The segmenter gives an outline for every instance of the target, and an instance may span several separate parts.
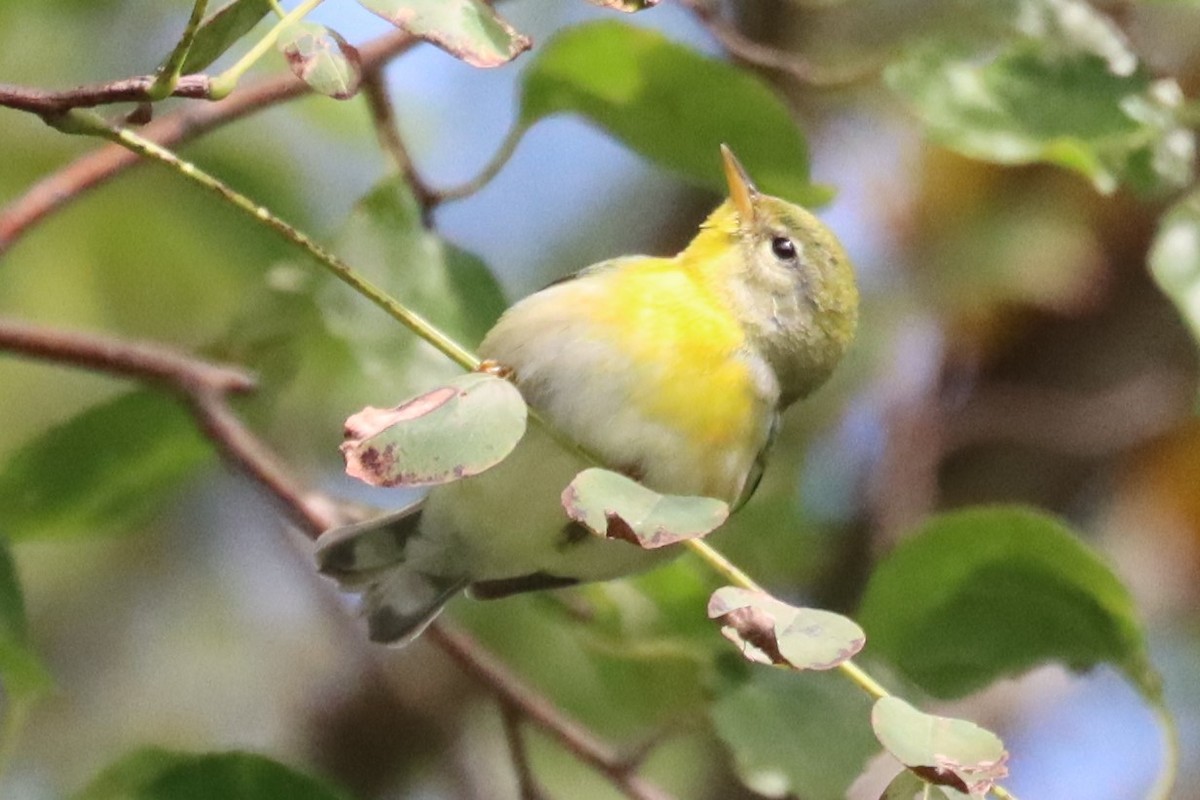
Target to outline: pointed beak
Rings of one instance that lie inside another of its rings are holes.
[[[724,170],[729,189],[730,196],[738,212],[742,226],[746,225],[754,219],[756,202],[759,194],[757,189],[741,164],[727,145],[721,144],[720,148],[723,160]]]

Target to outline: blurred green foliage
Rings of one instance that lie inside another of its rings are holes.
[[[1159,635],[1194,647],[1197,599],[1196,444],[1189,417],[1196,362],[1183,323],[1150,286],[1144,258],[1151,245],[1154,275],[1194,330],[1198,233],[1194,195],[1172,196],[1193,181],[1197,47],[1178,61],[1191,71],[1164,77],[1141,61],[1155,45],[1128,34],[1154,30],[1155,3],[1100,7],[1073,0],[848,1],[832,4],[745,3],[738,20],[767,43],[840,62],[887,60],[885,71],[842,93],[784,86],[799,115],[762,75],[641,25],[685,15],[679,7],[567,27],[523,58],[513,136],[553,115],[576,114],[660,168],[710,190],[720,186],[714,144],[730,142],[765,189],[815,204],[830,197],[810,180],[809,152],[845,151],[867,162],[836,178],[869,185],[844,236],[859,258],[867,309],[858,353],[828,389],[791,415],[759,494],[712,541],[789,602],[823,595],[852,610],[860,594],[870,666],[936,696],[955,696],[1042,663],[1116,664],[1145,695],[1157,697],[1135,598]],[[37,706],[4,782],[35,797],[63,796],[114,760],[77,798],[345,797],[275,761],[225,750],[245,746],[292,764],[341,765],[332,778],[382,796],[511,795],[511,776],[495,722],[461,681],[420,645],[394,658],[384,678],[366,674],[354,631],[339,639],[323,624],[310,566],[246,544],[264,533],[227,516],[247,503],[215,476],[209,447],[169,397],[1,358],[0,495],[0,670],[11,720],[48,691],[50,674],[103,676],[98,699],[69,684]],[[263,387],[237,409],[276,446],[297,475],[342,493],[335,450],[344,416],[366,404],[389,405],[455,372],[441,357],[258,227],[167,172],[149,165],[100,189],[35,228],[0,260],[0,314],[166,342],[257,370]],[[788,673],[743,663],[702,613],[718,581],[698,563],[683,559],[646,576],[566,592],[454,606],[452,614],[555,704],[627,747],[662,738],[645,771],[684,797],[840,797],[878,746],[868,727],[869,700],[829,675]],[[185,148],[185,156],[325,240],[367,277],[468,344],[477,343],[506,303],[488,263],[427,227],[413,191],[397,176],[380,176],[360,107],[311,100],[251,119]],[[22,3],[0,2],[0,78],[51,88],[147,72],[171,47],[191,4],[145,0]],[[0,136],[13,154],[0,172],[0,197],[7,201],[93,145],[59,135],[30,116],[3,111]],[[229,706],[201,710],[141,700],[187,666],[229,663],[211,690]],[[1062,524],[1029,512],[973,510],[914,523],[962,498],[1040,501],[1075,521],[1089,544],[1106,547],[1132,592]],[[579,800],[611,796],[609,787],[539,739],[533,758],[550,789]],[[1186,376],[1183,402],[1169,380],[1113,411],[1086,398],[1142,368]],[[266,4],[239,1],[226,29],[207,27],[191,64],[209,64],[265,14]],[[680,192],[678,208],[643,209],[685,230],[714,198]],[[216,719],[262,705],[262,728],[221,737]],[[170,640],[147,638],[175,601],[191,612]],[[255,663],[284,687],[267,702],[247,676]],[[1104,199],[1038,164],[1065,166],[1116,198]],[[77,727],[91,751],[63,753],[55,732]],[[320,637],[306,666],[278,640]],[[111,615],[78,605],[121,597],[138,611]],[[867,149],[838,134],[847,118],[873,136]],[[955,152],[908,147],[887,157],[917,132]],[[1022,716],[977,707],[993,721],[1019,728]],[[538,213],[533,191],[503,201]],[[179,750],[125,751],[136,738]],[[529,241],[531,274],[547,254]],[[1043,413],[1082,400],[1038,429]],[[1003,424],[983,413],[999,395]],[[478,224],[506,234],[481,206]],[[1130,436],[1103,436],[1148,417]],[[1034,395],[1026,404],[1011,399],[1014,385]],[[511,19],[537,16],[515,3]]]

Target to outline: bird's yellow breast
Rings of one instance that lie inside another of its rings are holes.
[[[642,413],[682,432],[687,439],[705,447],[743,446],[757,440],[761,402],[750,367],[738,355],[745,341],[741,326],[716,291],[696,271],[683,267],[677,259],[647,258],[626,262],[604,280],[604,299],[589,306],[590,322],[603,328],[603,337],[627,356],[636,378],[630,400]]]

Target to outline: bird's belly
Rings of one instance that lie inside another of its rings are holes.
[[[662,359],[631,359],[614,341],[573,323],[536,340],[523,340],[519,347],[494,334],[484,353],[515,369],[525,399],[567,435],[605,463],[662,493],[709,496],[733,502],[739,495],[768,434],[774,407],[768,392],[758,390],[750,378],[752,371],[743,361],[711,359],[713,368],[680,367]],[[507,459],[481,475],[435,489],[426,502],[421,539],[428,543],[430,572],[461,575],[473,581],[516,578],[537,573],[586,581],[608,579],[649,568],[681,552],[679,548],[648,552],[626,542],[573,536],[560,494],[580,471],[594,465],[558,445],[537,423],[531,422],[524,439]]]
[[[644,551],[629,543],[592,536],[580,537],[561,506],[561,492],[588,463],[564,450],[532,423],[523,441],[505,461],[481,475],[434,489],[425,503],[421,541],[428,548],[424,566],[434,573],[463,574],[473,582],[517,578],[538,573],[583,581],[606,580],[653,567],[678,553],[670,551]]]

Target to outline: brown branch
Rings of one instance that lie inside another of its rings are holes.
[[[264,442],[242,423],[228,404],[228,394],[249,392],[254,386],[253,378],[236,368],[212,364],[157,345],[124,341],[104,336],[64,331],[0,319],[0,349],[45,361],[61,363],[156,384],[182,397],[198,423],[228,465],[267,491],[280,504],[292,521],[313,539],[335,522],[330,514],[306,497]],[[620,791],[633,800],[671,800],[671,796],[653,784],[637,776],[613,748],[525,684],[465,633],[443,621],[431,626],[424,637],[441,648],[470,677],[489,689],[504,707],[523,716],[562,744],[570,753],[608,779]]]
[[[7,251],[27,230],[88,190],[103,184],[141,161],[137,155],[117,145],[105,145],[81,157],[57,172],[38,181],[21,196],[0,210],[0,255]],[[192,140],[212,130],[274,105],[308,95],[311,90],[303,81],[288,73],[273,76],[236,91],[224,100],[202,104],[190,104],[147,125],[140,131],[140,135],[166,147],[173,147]],[[408,49],[418,41],[401,30],[375,39],[359,48],[363,68],[368,71],[375,70]]]
[[[523,718],[518,709],[508,705],[502,705],[501,712],[505,734],[517,779],[519,800],[547,800],[547,795],[534,775],[522,728]]]
[[[600,740],[591,732],[565,715],[544,697],[528,688],[501,664],[464,633],[442,623],[433,625],[425,634],[455,661],[466,673],[491,689],[503,704],[517,710],[530,722],[549,734],[578,759],[606,777],[621,793],[634,800],[669,800],[670,796],[660,788],[636,775],[611,745]]]
[[[81,86],[61,91],[53,91],[0,83],[0,106],[42,115],[64,112],[72,108],[87,108],[122,102],[151,102],[150,90],[156,81],[155,76],[137,76],[100,84]],[[180,77],[172,92],[172,96],[196,99],[211,99],[211,80],[208,75],[197,74]]]
[[[68,364],[97,372],[151,382],[173,388],[184,394],[208,391],[218,393],[248,393],[255,388],[255,380],[250,374],[236,367],[213,364],[195,359],[163,346],[125,341],[98,334],[67,331],[43,327],[0,317],[0,349],[37,359]]]
[[[0,350],[39,360],[71,365],[96,372],[128,378],[155,385],[178,396],[188,407],[200,427],[229,463],[236,465],[257,483],[268,490],[295,524],[314,537],[334,523],[330,516],[309,503],[257,437],[242,425],[228,404],[228,395],[249,393],[256,387],[255,378],[240,368],[209,363],[159,345],[126,341],[98,334],[66,331],[0,318]]]
[[[378,140],[382,149],[389,155],[401,177],[409,184],[428,224],[430,214],[439,202],[438,195],[425,181],[416,168],[400,134],[393,106],[380,69],[364,72],[361,86],[369,108]]]
[[[834,70],[815,64],[792,53],[750,39],[734,25],[721,16],[717,8],[706,0],[680,0],[680,4],[692,13],[726,51],[733,58],[746,64],[780,72],[801,83],[818,87],[843,87],[876,75],[880,66],[872,65],[840,70]]]

